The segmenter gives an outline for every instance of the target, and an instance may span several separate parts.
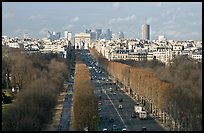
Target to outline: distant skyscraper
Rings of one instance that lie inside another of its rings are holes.
[[[96,29],[96,39],[99,40],[100,36],[102,33],[102,29]]]
[[[71,41],[72,36],[72,32],[65,31],[64,34],[64,38],[70,41]]]
[[[99,38],[101,39],[105,39],[106,38],[106,34],[102,33]]]
[[[47,38],[50,39],[51,39],[52,33],[53,32],[48,31]]]
[[[27,39],[28,38],[28,34],[26,33],[24,33],[23,36],[24,39]]]
[[[87,29],[86,28],[85,33],[91,33],[91,29]]]
[[[48,39],[52,40],[51,41],[60,39],[60,32],[55,33],[57,32],[52,32],[48,31],[48,37],[47,35]]]
[[[112,40],[116,40],[117,39],[117,35],[116,34],[112,34]]]
[[[59,32],[57,32],[54,37],[55,40],[60,39],[61,35],[61,33]]]
[[[119,33],[119,37],[118,35],[119,39],[124,39],[124,34],[121,30]]]
[[[64,38],[66,38],[67,40],[68,36],[68,31],[65,31],[64,34]]]
[[[159,35],[158,38],[159,41],[166,41],[167,40],[165,36],[163,35]]]
[[[72,37],[72,32],[68,32],[68,40],[71,41]]]
[[[97,36],[97,32],[93,31],[91,31],[90,35],[91,41],[95,41]]]
[[[144,24],[142,26],[142,39],[146,40],[150,40],[150,25]]]
[[[112,31],[109,30],[111,29],[107,29],[106,32],[106,40],[111,40],[112,36]]]

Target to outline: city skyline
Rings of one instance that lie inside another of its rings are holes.
[[[157,39],[159,35],[165,35],[167,39],[174,40],[202,40],[202,2],[61,2],[57,3],[49,2],[3,2],[2,7],[2,35],[14,37],[23,37],[23,33],[27,33],[29,37],[38,38],[42,38],[47,37],[47,31],[61,32],[61,35],[64,36],[64,31],[67,30],[75,34],[81,32],[85,32],[86,29],[102,29],[104,33],[109,28],[114,34],[118,34],[121,30],[124,34],[125,38],[141,38],[142,24],[146,24],[150,25],[150,39],[152,40]]]

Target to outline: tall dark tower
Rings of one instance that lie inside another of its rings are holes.
[[[142,26],[142,39],[146,40],[150,40],[150,25],[144,24]]]

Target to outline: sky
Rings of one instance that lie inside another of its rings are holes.
[[[47,37],[47,31],[61,32],[61,35],[64,36],[64,31],[66,30],[76,34],[81,32],[85,32],[86,29],[100,29],[104,32],[109,28],[116,36],[121,30],[124,34],[125,38],[141,38],[141,32],[142,24],[149,24],[150,28],[151,40],[157,39],[159,35],[165,35],[168,40],[202,40],[202,2],[2,2],[2,35],[22,38],[24,33],[28,33],[28,37],[41,39],[42,38]]]

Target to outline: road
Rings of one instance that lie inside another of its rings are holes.
[[[121,131],[124,127],[128,131],[141,131],[142,127],[146,127],[147,131],[166,131],[156,120],[148,115],[148,119],[144,120],[140,120],[138,117],[134,118],[131,118],[131,115],[134,111],[134,105],[136,105],[136,101],[131,98],[124,92],[115,84],[114,84],[112,80],[107,77],[109,77],[99,66],[95,60],[90,54],[88,50],[81,50],[81,57],[84,63],[86,64],[90,71],[91,75],[93,79],[92,81],[95,95],[99,98],[101,105],[98,105],[101,110],[99,114],[101,118],[100,120],[100,124],[98,130],[101,131],[105,128],[108,130],[113,130],[113,125],[116,125],[118,129],[117,130]],[[123,108],[124,109],[119,109],[118,106],[122,104]],[[110,118],[114,118],[114,122],[110,122]],[[122,97],[123,101],[124,102],[119,102],[119,101]],[[111,93],[110,88],[112,88],[112,92]]]
[[[72,93],[74,81],[74,80],[75,64],[73,64],[71,71],[71,78],[68,83],[67,93],[65,97],[63,108],[61,114],[60,122],[58,126],[58,129],[56,130],[61,131],[68,131],[72,130],[71,127],[71,116],[72,110],[71,112],[72,106]]]

